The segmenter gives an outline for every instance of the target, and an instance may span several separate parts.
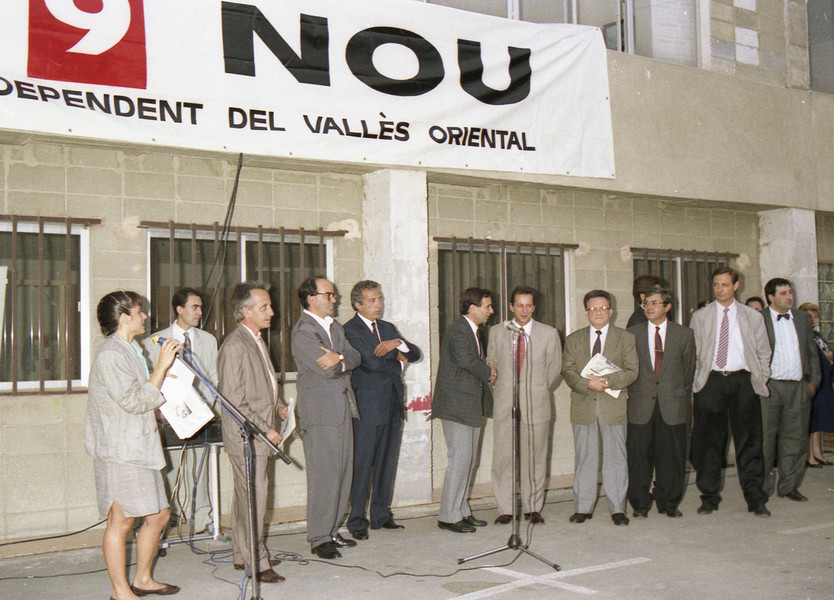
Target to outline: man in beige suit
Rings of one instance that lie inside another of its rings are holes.
[[[239,324],[224,340],[218,355],[219,392],[249,420],[256,424],[273,444],[279,444],[282,438],[275,428],[276,409],[282,419],[287,417],[287,407],[278,397],[275,373],[260,331],[269,327],[273,313],[269,293],[260,283],[244,282],[235,286],[232,296],[233,312]],[[270,559],[263,541],[263,532],[268,484],[267,466],[272,452],[266,444],[257,439],[253,440],[253,486],[256,532],[256,558],[250,560],[248,531],[247,477],[242,436],[237,424],[225,411],[222,416],[222,426],[224,445],[232,467],[234,486],[232,510],[233,561],[236,568],[252,567],[252,571],[263,583],[277,583],[285,579],[271,568],[281,560]]]
[[[575,446],[574,496],[577,510],[569,519],[571,523],[582,523],[592,516],[597,497],[597,484],[599,465],[599,439],[602,438],[603,458],[603,484],[614,525],[626,526],[630,520],[625,516],[628,479],[626,444],[628,387],[636,380],[638,373],[638,361],[634,335],[609,323],[612,313],[610,294],[603,290],[591,290],[584,296],[584,306],[590,325],[567,336],[563,358],[562,376],[571,389],[571,417]],[[620,369],[605,376],[591,375],[588,379],[580,374],[591,357],[597,353],[601,354]]]
[[[512,430],[513,378],[517,371],[519,379],[519,443],[521,494],[522,506],[525,518],[535,523],[545,523],[541,513],[544,501],[548,441],[552,414],[552,391],[555,387],[561,368],[561,346],[558,332],[554,328],[534,320],[536,290],[527,286],[517,286],[511,293],[509,308],[515,318],[509,324],[521,332],[518,339],[518,362],[521,368],[513,369],[513,332],[503,324],[494,325],[490,330],[486,362],[494,364],[499,375],[494,382],[494,410],[492,481],[499,513],[495,523],[504,524],[511,522],[515,498],[515,483],[512,478]]]

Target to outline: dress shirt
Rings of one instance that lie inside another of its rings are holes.
[[[268,372],[273,391],[273,400],[278,398],[277,387],[277,379],[275,375],[275,371],[270,359],[269,358],[267,349],[260,332],[254,332],[248,327],[244,325],[244,329],[252,335],[255,341]]]
[[[604,353],[605,345],[607,337],[607,334],[610,323],[599,329],[602,332],[600,336],[600,354]],[[591,324],[590,329],[590,339],[589,352],[593,353],[593,349],[597,338],[596,330],[597,332],[599,330]]]
[[[652,366],[655,367],[655,337],[658,325],[657,326],[650,321],[647,321],[649,337],[648,342],[649,352]],[[666,344],[665,340],[668,321],[667,317],[660,326],[660,330],[659,331],[661,339],[663,351],[665,352]]]
[[[771,363],[771,379],[798,381],[802,379],[802,369],[799,344],[796,328],[793,322],[793,315],[789,318],[777,319],[779,313],[771,307],[768,308],[766,318],[771,318],[773,326],[774,338],[774,345]]]
[[[470,319],[465,315],[463,315],[472,330],[475,337],[478,350],[479,356],[483,356],[483,352],[481,348],[481,343],[478,334],[478,326]]]
[[[332,339],[330,329],[330,327],[333,322],[333,318],[329,316],[322,318],[318,316],[306,309],[304,309],[304,313],[308,314],[310,316],[326,331],[332,348]]]
[[[184,341],[184,334],[185,330],[180,327],[175,320],[171,326],[171,337],[176,340],[182,344]],[[195,340],[194,340],[193,336],[189,336],[191,339],[192,347]]]
[[[728,317],[729,333],[727,363],[723,368],[719,368],[716,362],[720,337],[720,332],[721,324],[724,314],[724,306],[719,303],[716,304],[715,341],[711,370],[720,371],[734,371],[749,370],[744,354],[743,343],[740,330],[738,323],[738,308],[739,304],[735,299],[729,307]]]
[[[373,325],[374,321],[369,320],[359,313],[357,313],[360,319],[365,323],[369,330],[373,333]],[[408,346],[401,340],[397,340],[401,342],[397,348],[401,352],[405,353],[409,352]],[[378,332],[379,328],[377,327],[377,335],[379,336]],[[382,341],[380,336],[378,339]]]

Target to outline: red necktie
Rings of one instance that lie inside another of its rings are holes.
[[[524,361],[526,354],[526,336],[524,333],[524,327],[520,327],[521,332],[518,337],[517,344],[517,360],[516,367],[517,375],[521,373]]]
[[[377,339],[377,340],[381,342],[381,339],[380,339],[375,321],[373,321],[371,325],[373,334]]]
[[[659,379],[660,372],[663,358],[663,349],[662,340],[659,332],[660,328],[659,326],[656,326],[655,339],[655,349],[654,353],[655,357],[654,368],[654,373],[656,378]]]

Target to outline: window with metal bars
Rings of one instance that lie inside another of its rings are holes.
[[[675,302],[671,319],[681,324],[688,326],[692,314],[701,302],[713,300],[712,283],[712,273],[718,266],[731,266],[730,262],[737,258],[739,254],[678,250],[638,248],[631,247],[634,277],[643,274],[659,275],[673,294]]]
[[[0,215],[0,394],[53,393],[57,391],[77,391],[85,385],[89,368],[90,340],[88,320],[80,316],[90,314],[88,274],[84,266],[88,264],[88,226],[101,223],[100,219],[83,219],[10,215]]]
[[[150,333],[166,327],[176,318],[170,303],[172,294],[181,287],[192,287],[204,291],[203,328],[217,337],[220,342],[236,325],[229,302],[234,286],[241,281],[256,280],[263,282],[269,290],[275,315],[266,338],[271,358],[281,382],[297,370],[290,351],[290,333],[301,312],[296,291],[301,282],[308,277],[318,274],[332,277],[332,238],[345,236],[346,230],[335,231],[254,227],[234,227],[225,233],[220,224],[207,225],[149,222],[142,222],[140,226],[148,228],[149,290],[152,311],[147,329]]]
[[[533,286],[539,293],[534,318],[558,329],[564,336],[566,296],[565,281],[565,258],[567,250],[578,248],[573,244],[563,244],[435,237],[438,247],[438,271],[439,331],[442,336],[446,326],[459,316],[459,298],[462,291],[469,287],[485,288],[491,290],[495,313],[490,324],[510,318],[508,309],[509,295],[517,285]]]

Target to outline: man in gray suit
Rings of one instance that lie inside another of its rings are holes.
[[[692,387],[695,371],[695,343],[693,331],[669,320],[667,316],[672,307],[672,295],[668,290],[659,287],[646,291],[643,304],[648,323],[639,323],[627,329],[635,336],[639,367],[638,379],[629,387],[627,444],[629,478],[628,497],[635,518],[646,518],[653,499],[659,512],[673,518],[683,516],[678,507],[683,497],[686,479],[687,421],[691,410]],[[656,486],[651,490],[654,473]]]
[[[174,339],[181,343],[183,348],[191,352],[184,355],[191,359],[212,386],[217,387],[217,342],[214,336],[199,328],[202,315],[203,302],[201,293],[197,289],[185,287],[178,290],[172,296],[171,303],[176,315],[175,321],[168,327],[154,333],[142,342],[152,369],[158,363],[160,345],[152,342],[152,338],[157,335],[166,339]],[[195,507],[194,518],[194,531],[202,531],[210,521],[211,508],[208,495],[206,471],[204,469],[197,483],[195,496],[192,500]],[[171,489],[177,488],[177,478],[188,488],[183,490],[187,497],[191,492],[193,482],[180,465],[186,465],[182,460],[182,450],[169,450],[166,476]],[[211,407],[214,403],[213,396],[199,378],[195,377],[194,385],[204,401]],[[198,460],[198,448],[193,445],[187,449],[186,459],[196,465]],[[172,501],[172,508],[179,509],[179,502]],[[195,434],[197,444],[202,439],[201,434]]]
[[[609,323],[612,313],[610,293],[603,290],[591,290],[584,296],[584,306],[590,326],[574,332],[567,337],[563,357],[562,375],[571,389],[571,421],[574,435],[575,455],[574,495],[576,511],[568,520],[573,523],[583,523],[592,517],[597,497],[597,486],[599,467],[599,441],[601,433],[603,454],[603,483],[612,520],[618,526],[628,526],[629,520],[625,514],[628,479],[626,444],[628,387],[637,378],[638,364],[634,335]],[[580,374],[590,359],[599,352],[620,369],[609,374],[584,377]]]
[[[282,439],[276,428],[276,409],[282,419],[287,417],[287,406],[279,399],[275,372],[260,330],[268,329],[273,315],[270,296],[262,283],[244,282],[235,285],[231,300],[237,327],[226,336],[218,354],[219,392],[248,419],[261,429],[272,444],[279,444]],[[277,583],[285,579],[271,568],[281,560],[270,559],[263,541],[263,527],[265,516],[268,485],[268,464],[272,450],[258,438],[253,440],[252,492],[254,497],[257,557],[252,561],[249,554],[248,531],[247,476],[242,433],[234,419],[224,411],[222,418],[222,427],[224,444],[232,468],[234,487],[232,510],[233,562],[236,568],[251,567],[261,583]]]
[[[738,273],[730,267],[718,267],[713,273],[713,290],[716,301],[693,313],[690,325],[695,335],[696,347],[696,370],[693,384],[694,404],[691,461],[697,472],[696,483],[701,493],[702,504],[698,509],[698,514],[709,514],[718,509],[720,501],[721,474],[727,438],[728,417],[732,429],[739,479],[749,511],[758,517],[769,517],[770,513],[766,506],[767,496],[763,490],[764,466],[762,455],[762,429],[761,404],[757,395],[768,396],[767,381],[770,375],[771,351],[762,314],[736,301],[735,293],[739,286]]]
[[[511,522],[516,489],[512,476],[512,428],[513,382],[516,371],[519,379],[519,456],[522,506],[525,518],[535,523],[544,523],[541,511],[543,506],[547,461],[547,451],[553,409],[551,392],[555,388],[561,369],[561,346],[558,330],[534,320],[536,290],[527,286],[518,286],[511,292],[509,308],[515,318],[510,323],[520,331],[517,344],[519,368],[513,365],[513,332],[501,323],[490,328],[487,359],[501,375],[494,380],[493,443],[492,482],[499,513],[495,523],[504,524]]]
[[[440,528],[459,533],[475,532],[475,526],[486,526],[487,522],[475,518],[472,514],[467,498],[471,475],[476,456],[483,419],[492,415],[492,395],[489,385],[496,377],[496,369],[485,362],[486,349],[479,336],[478,327],[486,323],[493,313],[491,294],[489,290],[469,287],[461,293],[460,304],[461,316],[446,329],[441,344],[439,366],[432,401],[431,419],[440,418],[446,440],[448,463],[444,480],[438,524]]]
[[[307,538],[313,553],[321,559],[334,559],[342,556],[337,548],[355,546],[356,542],[342,537],[337,531],[346,513],[352,477],[353,439],[352,419],[359,416],[350,380],[351,371],[361,363],[361,355],[348,343],[342,326],[334,320],[337,298],[334,285],[323,276],[307,278],[299,287],[298,294],[303,311],[291,333],[291,348],[298,370],[297,385],[298,401],[297,406],[298,424],[302,434],[307,480]]]
[[[794,296],[790,280],[775,278],[768,281],[764,289],[769,308],[763,312],[766,329],[773,353],[770,365],[771,375],[767,385],[770,395],[761,399],[763,426],[763,447],[765,482],[764,488],[769,497],[776,490],[779,496],[795,501],[808,501],[798,490],[804,474],[811,404],[821,379],[821,369],[812,327],[807,312],[793,310]],[[776,470],[773,463],[778,463],[778,490],[776,486]]]

